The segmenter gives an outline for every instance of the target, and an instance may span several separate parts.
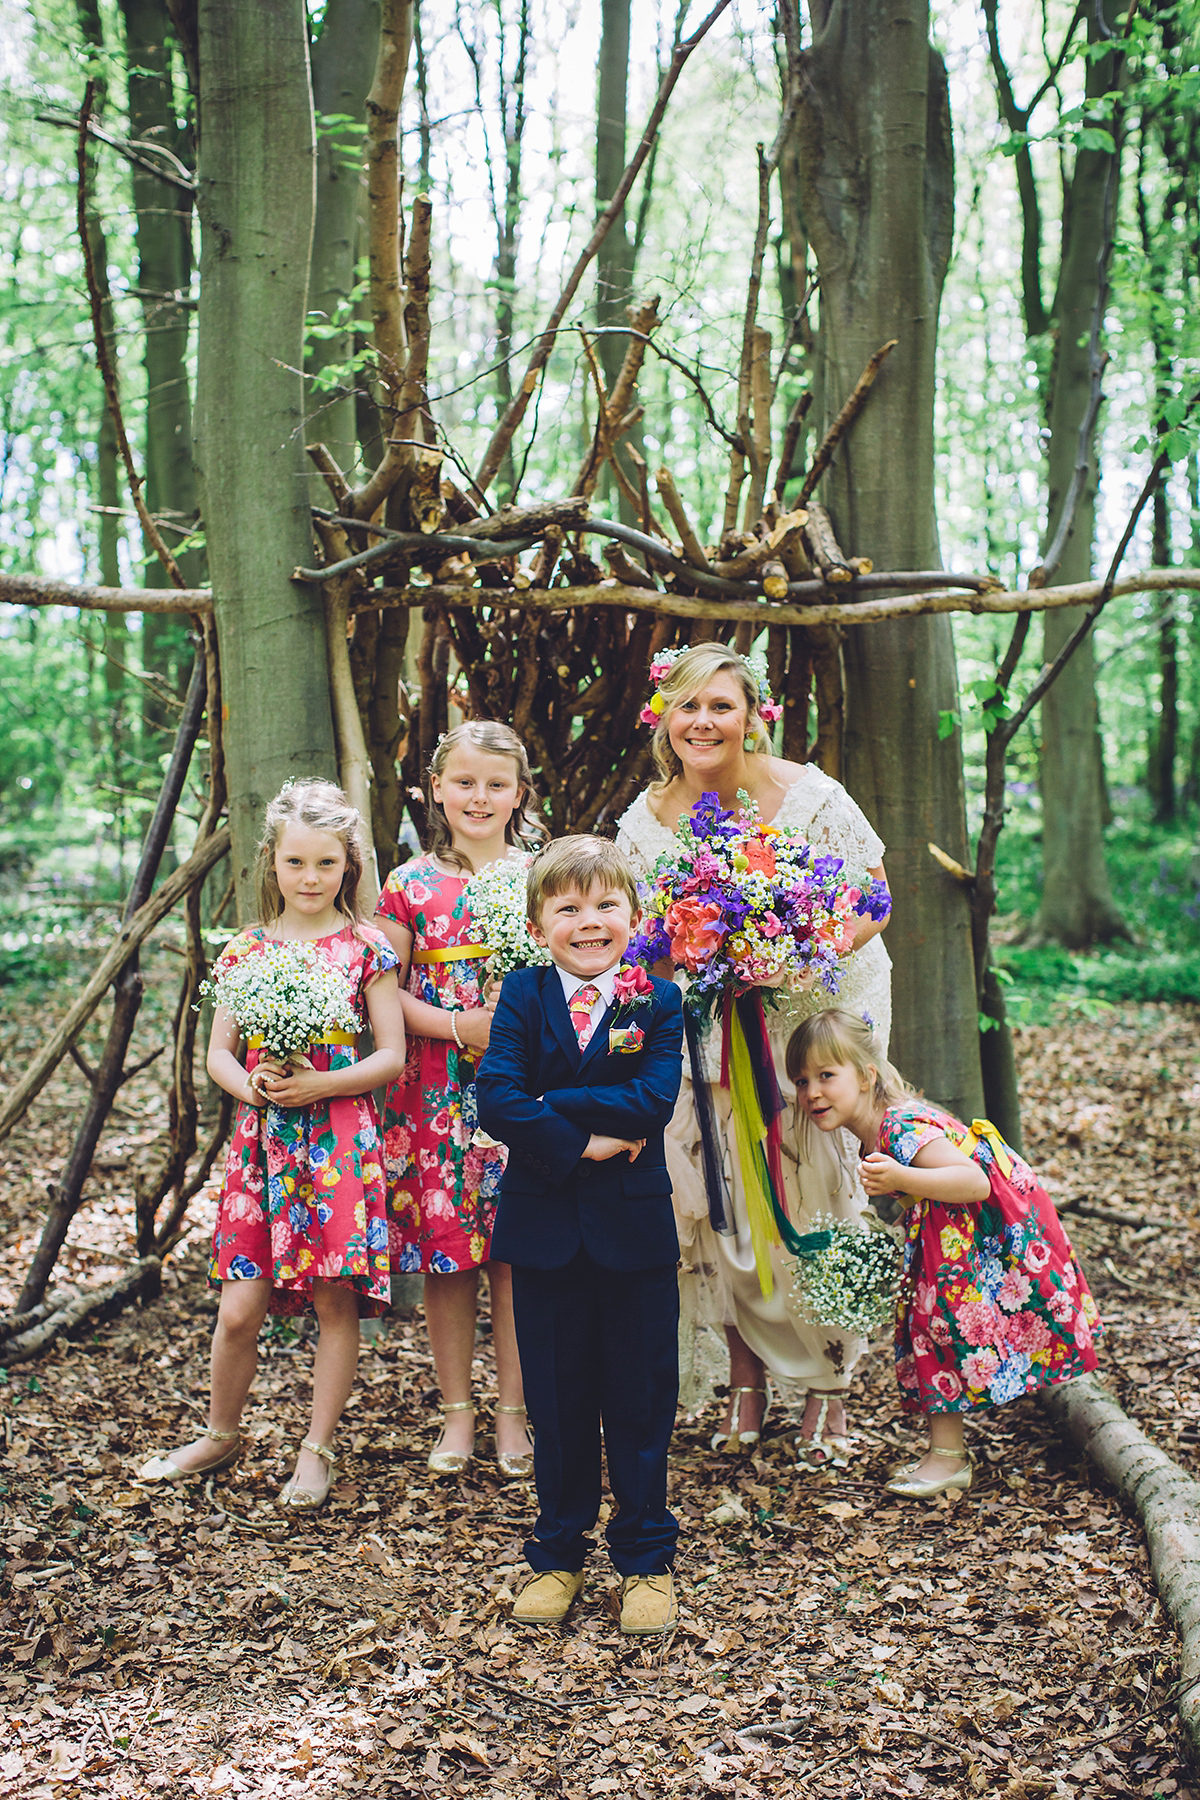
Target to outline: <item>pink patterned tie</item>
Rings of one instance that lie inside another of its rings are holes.
[[[593,984],[588,983],[578,989],[569,1001],[568,1006],[580,1050],[585,1050],[593,1033],[591,1014],[594,1005],[599,996],[599,989]]]

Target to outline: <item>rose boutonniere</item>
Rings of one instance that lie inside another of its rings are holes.
[[[643,968],[638,965],[624,965],[616,977],[614,992],[614,1000],[618,1009],[643,1006],[653,1000],[653,984]]]

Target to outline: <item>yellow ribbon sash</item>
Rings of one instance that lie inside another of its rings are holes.
[[[971,1158],[980,1142],[987,1142],[991,1149],[998,1168],[1006,1179],[1012,1176],[1012,1153],[996,1127],[990,1121],[983,1119],[972,1119],[969,1130],[959,1146],[963,1153]]]
[[[476,944],[465,944],[446,948],[414,952],[411,958],[412,965],[424,965],[450,962],[470,958],[482,958],[493,954],[490,946]]]

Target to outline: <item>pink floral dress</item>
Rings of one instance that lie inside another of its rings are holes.
[[[968,1127],[949,1114],[915,1098],[887,1109],[879,1131],[878,1150],[909,1166],[924,1145],[942,1136],[966,1152],[989,1176],[991,1196],[979,1204],[949,1205],[922,1199],[908,1207],[903,1280],[898,1301],[895,1352],[902,1407],[923,1413],[971,1411],[997,1405],[1030,1391],[1085,1374],[1097,1365],[1093,1339],[1103,1330],[1095,1302],[1051,1201],[1032,1170],[984,1120]]]
[[[209,1273],[210,1283],[267,1277],[273,1283],[270,1312],[294,1316],[311,1305],[314,1280],[341,1281],[356,1291],[361,1316],[377,1316],[388,1308],[390,1293],[387,1205],[377,1114],[370,1093],[318,1101],[301,1108],[239,1106],[226,1164]],[[351,983],[356,1018],[365,1025],[365,989],[377,976],[397,967],[398,958],[378,928],[361,924],[316,940],[318,952],[336,965]],[[359,1060],[356,1045],[314,1044],[307,1053],[314,1067],[322,1071],[349,1067]],[[234,937],[222,953],[221,964],[260,953],[268,937],[258,925]],[[260,1052],[248,1049],[247,1070],[255,1068]]]
[[[392,1221],[392,1262],[399,1272],[446,1273],[477,1267],[488,1261],[499,1184],[508,1156],[503,1146],[476,1146],[475,1060],[449,1040],[409,1035],[407,1064],[400,1080],[388,1086],[384,1106],[384,1153]],[[469,1010],[482,1005],[482,958],[474,955],[441,960],[436,953],[478,943],[465,900],[466,877],[442,871],[427,855],[395,868],[387,879],[376,911],[413,934],[413,954],[406,991],[429,1005],[451,1010]]]

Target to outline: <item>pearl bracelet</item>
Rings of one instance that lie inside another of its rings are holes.
[[[464,1051],[465,1047],[459,1034],[456,1012],[451,1011],[451,1022],[453,1038],[460,1052]]]

